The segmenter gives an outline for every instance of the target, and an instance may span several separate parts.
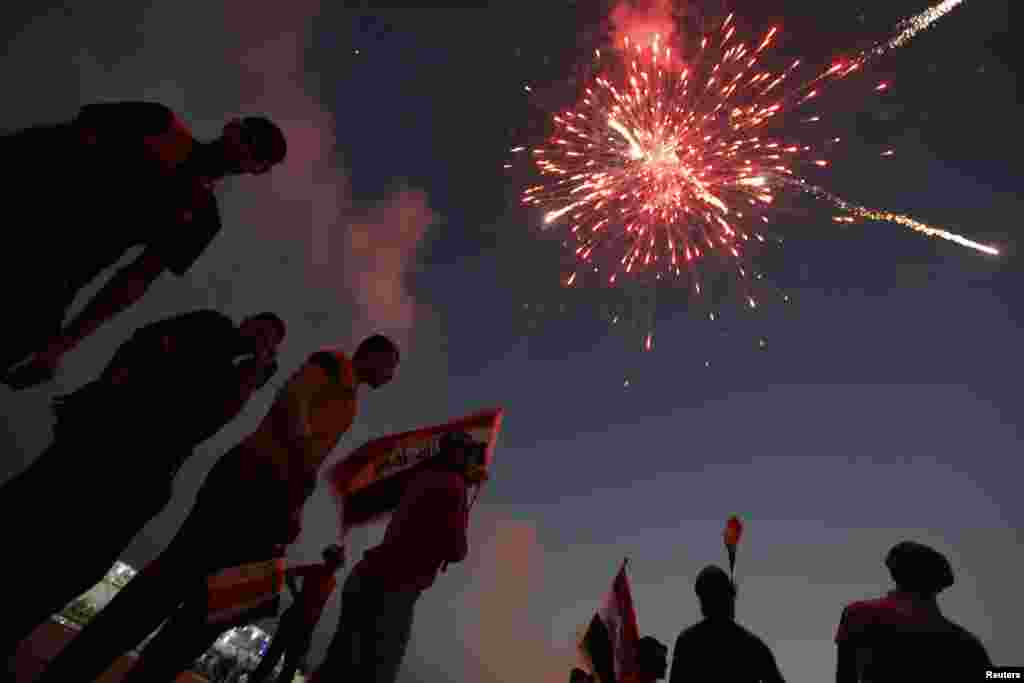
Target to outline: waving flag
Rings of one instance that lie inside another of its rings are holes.
[[[638,674],[637,650],[639,641],[639,631],[628,577],[626,573],[627,560],[613,581],[612,589],[606,597],[605,602],[592,619],[581,640],[578,644],[580,655],[600,683],[614,683],[632,678]]]
[[[285,562],[283,558],[276,558],[271,560],[246,564],[222,570],[208,577],[207,583],[208,605],[208,623],[220,623],[232,620],[242,614],[266,605],[280,596],[284,589],[285,577]]]
[[[723,535],[725,544],[729,558],[730,574],[733,574],[737,547],[743,532],[743,524],[738,516],[733,515],[728,520]]]
[[[481,412],[444,424],[378,438],[365,444],[329,470],[326,474],[329,486],[341,510],[343,538],[349,529],[376,521],[389,514],[397,507],[403,491],[416,467],[437,454],[439,442],[444,435],[451,432],[467,432],[474,442],[482,447],[484,455],[483,471],[489,471],[504,412],[500,408]],[[482,481],[476,483],[478,497]]]

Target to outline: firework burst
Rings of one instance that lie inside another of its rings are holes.
[[[774,27],[752,40],[744,39],[729,14],[717,29],[694,41],[685,54],[661,44],[657,35],[649,45],[630,44],[628,37],[612,55],[595,51],[598,75],[586,85],[576,108],[553,115],[553,133],[545,144],[511,150],[528,156],[543,180],[523,191],[522,204],[543,210],[544,227],[567,227],[578,266],[562,283],[571,287],[597,272],[612,286],[623,276],[653,275],[657,280],[684,278],[693,294],[701,296],[704,271],[731,272],[745,309],[759,307],[749,255],[771,239],[763,233],[780,213],[780,200],[802,195],[817,199],[837,213],[836,221],[886,221],[992,254],[997,250],[901,215],[867,209],[845,201],[808,179],[831,165],[830,157],[842,138],[824,138],[822,117],[808,110],[832,84],[862,71],[867,63],[903,45],[963,2],[946,1],[898,24],[896,36],[863,52],[813,69],[798,59],[782,61],[771,52],[780,30]],[[888,83],[870,83],[876,94],[887,92]],[[650,331],[644,338],[645,351],[652,347]],[[807,144],[809,127],[818,142]],[[895,151],[886,149],[880,156],[891,157]]]
[[[512,150],[529,154],[545,181],[524,190],[522,203],[545,209],[544,225],[567,224],[581,268],[566,278],[566,285],[576,285],[582,272],[604,270],[611,285],[623,274],[646,272],[673,276],[696,275],[695,266],[711,255],[726,257],[741,280],[749,277],[744,258],[750,246],[767,241],[762,231],[771,220],[777,193],[795,190],[826,199],[849,216],[867,220],[888,220],[928,234],[947,237],[953,234],[884,212],[852,211],[849,204],[805,181],[806,174],[829,166],[829,151],[842,140],[836,137],[814,146],[770,134],[778,121],[820,126],[821,117],[800,113],[832,83],[859,71],[868,60],[902,45],[961,3],[946,2],[901,23],[896,37],[855,57],[838,60],[819,70],[803,74],[800,59],[773,67],[762,66],[779,31],[774,27],[754,41],[740,40],[731,13],[716,32],[703,37],[691,55],[678,55],[655,38],[650,46],[623,44],[624,53],[610,55],[607,65],[599,62],[599,75],[588,85],[579,107],[553,116],[554,133],[545,146]],[[955,236],[964,246],[984,247]],[[700,278],[693,278],[693,289],[700,291]],[[880,83],[874,91],[885,92],[887,83]],[[747,293],[750,307],[757,302]]]

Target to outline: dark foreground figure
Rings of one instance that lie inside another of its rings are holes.
[[[975,636],[943,615],[937,603],[937,594],[954,584],[953,572],[947,559],[932,548],[913,542],[902,542],[892,548],[884,561],[898,589],[878,599],[852,603],[844,609],[836,637],[838,652],[837,683],[883,683],[912,680],[970,681],[983,679],[985,668],[993,665],[985,649]]]
[[[726,572],[717,566],[708,566],[699,573],[695,586],[704,619],[683,631],[677,639],[674,651],[670,683],[681,683],[688,681],[724,681],[730,683],[785,683],[772,652],[762,640],[735,621],[736,586]]]
[[[145,649],[143,657],[125,680],[152,683],[169,683],[213,644],[226,625],[208,619],[207,577],[223,569],[273,558],[281,545],[289,544],[296,538],[303,505],[314,490],[319,467],[351,425],[356,413],[357,388],[364,383],[376,388],[391,381],[400,357],[392,341],[378,335],[362,343],[351,362],[341,352],[315,352],[284,385],[258,429],[218,461],[205,479],[189,517],[165,551],[133,579],[53,661],[37,683],[93,682],[119,657],[169,619]],[[225,520],[236,519],[241,510],[246,523],[232,526],[231,534],[222,533]]]
[[[31,572],[18,562],[4,562],[0,578],[26,591],[8,606],[0,623],[0,656],[9,656],[36,626],[101,580],[140,530],[166,507],[172,496],[174,476],[196,447],[236,417],[254,392],[264,385],[276,369],[274,358],[285,333],[284,323],[274,314],[253,315],[236,327],[230,319],[214,311],[200,310],[160,321],[140,329],[117,352],[99,378],[58,401],[54,443],[24,471],[0,487],[0,516],[7,521],[8,546],[34,562]]]
[[[35,127],[0,137],[0,155],[14,178],[5,185],[7,203],[22,207],[19,224],[5,229],[4,260],[0,273],[0,304],[8,322],[0,346],[0,378],[17,390],[52,379],[64,355],[142,297],[164,270],[183,277],[222,229],[214,186],[226,176],[264,173],[286,157],[286,141],[280,129],[265,117],[250,117],[228,121],[220,138],[206,144],[196,140],[183,122],[166,106],[145,101],[86,105],[71,122]],[[123,258],[132,247],[143,247],[139,256],[116,272],[73,320],[64,321],[80,291]]]

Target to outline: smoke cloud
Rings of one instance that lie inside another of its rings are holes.
[[[657,39],[661,45],[670,44],[676,32],[677,20],[675,16],[676,9],[672,0],[622,0],[612,9],[611,20],[615,48],[621,49],[626,41],[632,46],[638,45],[649,46]]]

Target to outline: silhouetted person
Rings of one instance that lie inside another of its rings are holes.
[[[594,677],[582,669],[578,668],[573,668],[570,675],[570,683],[594,683]]]
[[[638,641],[638,667],[639,675],[637,679],[638,683],[653,683],[666,677],[668,666],[668,648],[653,636],[645,636]]]
[[[440,569],[449,562],[462,562],[468,554],[467,536],[468,514],[467,494],[468,472],[473,465],[470,435],[457,432],[445,436],[440,442],[438,454],[417,466],[388,525],[382,544],[368,550],[350,573],[343,588],[340,622],[324,661],[313,678],[319,683],[358,681],[369,683],[392,683],[396,680],[411,632],[416,604],[423,591],[432,586]]]
[[[344,551],[341,546],[331,545],[323,551],[324,563],[294,568],[287,573],[287,584],[296,601],[282,616],[269,648],[253,675],[249,679],[249,683],[263,683],[269,678],[283,653],[285,659],[283,669],[277,680],[283,682],[291,682],[299,666],[307,655],[313,634],[325,607],[337,584],[336,573],[344,562]],[[298,578],[302,579],[301,591],[295,584]]]
[[[708,566],[699,573],[695,586],[704,619],[683,631],[677,639],[674,651],[670,683],[680,683],[687,681],[721,681],[731,683],[780,683],[784,681],[771,651],[762,640],[735,622],[736,587],[726,572],[717,566]]]
[[[614,676],[614,666],[610,652],[604,653],[591,653],[591,657],[597,657],[598,661],[592,663],[599,673],[596,677],[579,668],[574,668],[571,673],[570,683],[595,683],[599,680],[603,683],[653,683],[666,677],[668,662],[668,650],[666,646],[652,636],[645,636],[638,641],[637,648],[637,673],[618,677]],[[609,655],[602,658],[602,654]]]
[[[235,417],[252,395],[269,380],[276,367],[275,354],[285,335],[284,321],[272,313],[250,316],[237,327],[228,317],[214,311],[199,310],[153,323],[137,331],[116,353],[99,378],[60,400],[54,443],[25,470],[0,487],[0,517],[7,520],[5,534],[10,547],[39,564],[28,572],[16,562],[3,563],[0,578],[27,591],[6,610],[0,626],[0,656],[10,655],[38,624],[99,582],[140,530],[170,502],[175,474],[199,444],[212,436]]]
[[[197,142],[183,122],[165,105],[145,102],[87,104],[72,122],[34,128],[0,137],[0,151],[13,179],[5,187],[9,198],[34,213],[19,216],[19,224],[5,230],[5,265],[0,270],[0,304],[7,322],[0,346],[0,378],[16,390],[51,380],[64,356],[106,323],[139,300],[165,270],[183,277],[222,228],[213,186],[228,175],[263,174],[286,157],[286,141],[279,127],[264,117],[236,118],[226,123],[221,137],[209,143]],[[117,272],[71,321],[64,319],[81,290],[139,245],[143,252]]]
[[[162,683],[171,681],[214,642],[225,626],[208,621],[207,577],[221,570],[273,557],[274,548],[294,534],[299,513],[314,489],[319,468],[356,416],[358,386],[365,384],[375,389],[392,381],[399,359],[398,348],[386,336],[371,336],[360,345],[351,361],[340,351],[316,351],[285,384],[257,430],[219,460],[206,477],[188,517],[168,547],[154,562],[155,570],[139,572],[50,665],[38,682],[93,681],[120,655],[134,646],[169,616],[170,620],[146,647],[145,655],[125,680]],[[229,534],[222,533],[227,520],[238,520],[241,513],[242,523],[233,523]]]
[[[836,636],[838,652],[837,683],[868,683],[914,680],[945,680],[954,681],[981,680],[985,667],[991,667],[992,663],[984,647],[976,637],[944,616],[937,603],[937,595],[955,582],[949,561],[933,548],[907,541],[895,545],[886,556],[885,563],[897,588],[882,598],[852,603],[844,609]]]

